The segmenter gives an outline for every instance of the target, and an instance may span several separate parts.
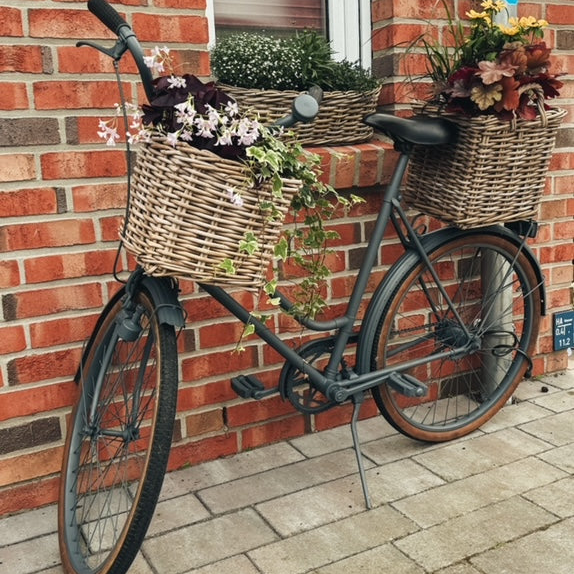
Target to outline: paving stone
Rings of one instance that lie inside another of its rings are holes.
[[[331,480],[358,472],[356,458],[353,450],[347,449],[304,461],[274,469],[269,471],[204,490],[198,493],[200,498],[212,512],[217,513],[225,512],[261,502]],[[372,462],[365,465],[372,466]]]
[[[553,412],[527,401],[515,404],[507,405],[503,408],[490,420],[481,426],[481,430],[486,433],[490,433],[510,427],[514,427],[519,425],[551,415]]]
[[[260,574],[259,572],[246,556],[242,555],[228,559],[187,572],[184,574],[256,574]]]
[[[448,481],[452,481],[485,471],[543,451],[549,448],[548,444],[516,429],[511,428],[477,437],[466,441],[456,441],[442,448],[414,457],[414,459]]]
[[[553,449],[547,452],[539,454],[538,457],[574,475],[574,443],[568,445]]]
[[[0,520],[0,547],[25,541],[29,539],[48,534],[53,533],[57,531],[57,508],[54,504],[47,507],[11,516],[5,517]]]
[[[560,380],[558,380],[558,384],[554,385],[551,377],[546,377],[542,378],[537,378],[521,381],[514,393],[514,397],[519,401],[523,401],[532,400],[544,396],[548,393],[558,392],[562,388],[560,385]],[[568,389],[571,385],[571,380],[568,387]],[[545,391],[541,390],[545,387]]]
[[[314,570],[314,574],[383,574],[387,573],[391,574],[424,574],[424,570],[417,565],[405,556],[390,544],[387,544],[361,553],[331,565]]]
[[[564,477],[566,473],[533,457],[499,467],[480,474],[471,476],[395,502],[392,505],[425,529],[434,525],[525,492],[542,485],[547,485]]]
[[[460,563],[441,570],[434,573],[435,574],[484,574],[475,569],[474,567],[469,564],[465,563]]]
[[[289,442],[306,456],[311,458],[354,446],[349,424],[332,429],[296,438]],[[382,415],[358,422],[358,430],[361,442],[364,445],[369,442],[390,435],[396,435],[397,433],[384,419]]]
[[[60,560],[57,534],[50,534],[50,535],[37,538],[20,543],[0,548],[0,564],[2,567],[2,572],[13,574],[28,574],[35,573],[43,569],[51,568],[61,563]]]
[[[461,561],[466,557],[483,552],[503,543],[530,533],[535,530],[549,525],[556,521],[556,517],[535,505],[519,497],[516,497],[476,511],[422,531],[417,532],[395,542],[396,546],[412,559],[431,572]],[[538,574],[549,572],[539,570]],[[499,569],[495,574],[502,574]]]
[[[532,401],[534,404],[539,405],[551,411],[558,413],[574,409],[574,391],[570,389],[545,395],[541,397],[537,398]]]
[[[531,422],[521,426],[521,429],[531,434],[556,446],[563,446],[574,442],[574,417],[572,412],[567,411]]]
[[[574,476],[570,476],[564,479],[537,489],[532,490],[523,496],[528,499],[549,511],[563,518],[574,516]]]
[[[162,500],[179,496],[204,488],[235,480],[305,459],[301,454],[287,443],[283,442],[241,453],[228,458],[224,458],[193,466],[166,474],[160,498]]]
[[[574,519],[570,519],[494,549],[471,559],[472,563],[478,567],[485,574],[572,574],[574,562]]]
[[[416,528],[412,522],[387,506],[384,506],[292,537],[249,552],[249,556],[260,570],[266,574],[302,574],[385,544],[394,538],[404,536]]]
[[[177,574],[227,558],[267,544],[276,540],[277,536],[253,510],[247,509],[199,524],[189,526],[145,541],[142,548],[145,554],[157,571],[163,574]]]
[[[260,504],[256,508],[283,538],[365,511],[365,504],[359,476],[357,472],[355,475],[323,484]],[[367,471],[367,480],[373,504],[377,506],[389,500],[400,498],[428,489],[444,482],[442,480],[412,461],[407,460],[391,464],[379,469]]]
[[[572,382],[574,367],[574,354],[571,360],[572,366],[567,370],[561,372],[543,376],[540,380],[543,384],[549,385],[563,389],[572,389]]]
[[[192,524],[206,519],[211,516],[209,512],[197,498],[192,494],[186,496],[160,501],[157,506],[152,521],[148,530],[147,536],[154,536],[183,526]]]

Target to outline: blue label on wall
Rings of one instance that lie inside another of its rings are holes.
[[[554,350],[559,350],[563,349],[574,348],[574,311],[567,311],[569,312],[558,313],[554,315]]]

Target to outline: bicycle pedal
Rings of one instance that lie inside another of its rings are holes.
[[[428,390],[427,386],[420,382],[415,377],[405,373],[392,373],[387,380],[387,384],[396,391],[405,396],[410,397],[420,398],[424,397],[428,394]]]
[[[262,382],[254,375],[240,375],[231,379],[231,386],[235,393],[242,398],[247,399],[249,398],[260,399],[274,392],[274,390],[266,390]]]

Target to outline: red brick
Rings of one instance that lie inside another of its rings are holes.
[[[182,373],[183,381],[187,382],[200,380],[205,377],[220,375],[225,373],[241,372],[257,365],[257,353],[254,347],[248,348],[245,351],[240,353],[231,351],[214,352],[204,355],[200,355],[184,360],[182,364]]]
[[[14,287],[20,284],[20,273],[17,261],[0,261],[0,289],[6,289],[4,288]]]
[[[43,62],[42,47],[38,46],[19,46],[0,46],[0,72],[37,73],[43,73]]]
[[[2,154],[0,157],[0,182],[5,182],[28,181],[36,178],[36,172],[34,156],[30,154]],[[5,200],[0,199],[3,204]]]
[[[141,41],[158,42],[180,42],[194,45],[199,44],[206,44],[209,39],[207,19],[201,16],[187,15],[172,16],[168,17],[150,14],[133,14],[133,27]]]
[[[47,180],[65,179],[109,177],[121,177],[125,172],[125,157],[123,152],[119,150],[104,150],[98,151],[75,152],[77,151],[48,153],[41,155],[41,164],[43,177]]]
[[[450,14],[454,14],[454,0],[441,1],[437,3],[436,0],[418,0],[415,4],[410,0],[395,0],[387,3],[392,5],[393,16],[397,18],[418,19],[444,19],[448,17],[446,8],[447,6]]]
[[[4,36],[19,37],[23,36],[23,27],[22,12],[19,8],[3,7],[0,6],[0,36]]]
[[[38,452],[26,454],[21,454],[18,456],[5,459],[0,467],[0,487],[26,481],[59,472],[61,466],[61,462],[63,451],[63,447],[57,447]]]
[[[559,240],[563,239],[572,241],[574,238],[574,220],[570,220],[568,221],[558,222],[554,223],[554,239]]]
[[[100,225],[102,233],[102,240],[108,242],[115,242],[119,240],[119,235],[121,227],[122,229],[124,218],[117,216],[112,217],[108,217],[100,219]]]
[[[191,414],[185,418],[186,431],[186,435],[188,438],[197,437],[208,434],[215,433],[224,429],[225,425],[222,408],[218,408],[210,411],[205,411]]]
[[[93,243],[96,239],[92,220],[87,219],[81,220],[74,220],[70,219],[43,223],[32,223],[0,227],[0,252],[7,252],[26,249],[38,249],[38,248],[76,245]]]
[[[154,5],[159,8],[172,8],[184,10],[206,10],[206,0],[154,0]]]
[[[230,322],[218,322],[214,324],[202,326],[198,328],[199,334],[200,348],[205,349],[237,344],[240,340],[244,330],[244,325],[240,322],[235,320]],[[248,339],[253,340],[253,336]]]
[[[210,405],[227,402],[238,397],[232,389],[229,379],[212,383],[207,383],[191,387],[188,386],[180,388],[178,398],[178,412],[184,412]]]
[[[127,197],[127,183],[122,183],[118,184],[112,183],[96,183],[84,186],[77,186],[72,189],[73,204],[75,212],[91,212],[104,210],[125,208]]]
[[[72,317],[50,320],[44,320],[30,325],[30,339],[32,348],[44,348],[87,340],[90,335],[100,313],[87,316]]]
[[[546,14],[545,19],[552,24],[568,25],[574,24],[574,6],[568,5],[562,3],[557,5],[549,4],[546,5]]]
[[[24,330],[22,326],[5,326],[0,328],[0,355],[15,353],[24,350],[26,347],[26,342]]]
[[[227,410],[227,422],[231,428],[244,426],[252,423],[277,418],[289,414],[293,412],[293,408],[290,402],[284,400],[278,396],[275,396],[267,399],[253,402],[243,402],[236,405],[229,406]]]
[[[42,382],[47,380],[65,377],[71,378],[75,373],[81,358],[82,348],[77,348],[43,354],[27,354],[26,356],[14,359],[8,363],[8,376],[10,385],[15,385]]]
[[[44,81],[33,83],[35,106],[37,110],[80,109],[106,109],[113,108],[115,103],[119,102],[119,97],[116,83],[111,81],[62,81]],[[125,85],[126,98],[131,100],[131,86]]]
[[[35,509],[50,504],[54,503],[58,500],[59,486],[59,476],[50,478],[37,480],[19,485],[10,485],[6,488],[0,489],[0,516],[8,514],[14,514],[26,510]]]
[[[56,188],[38,188],[24,189],[13,191],[7,191],[0,194],[0,217],[14,217],[30,215],[49,214],[56,213],[58,206],[56,192]],[[27,156],[26,162],[33,162],[33,156]]]
[[[60,312],[74,310],[99,308],[103,305],[101,285],[91,284],[62,286],[30,291],[17,292],[11,295],[5,295],[3,301],[5,317],[12,319],[18,319],[51,315]]]
[[[222,317],[230,317],[232,314],[213,298],[206,296],[190,299],[184,302],[184,307],[190,319],[195,322],[218,319]],[[254,305],[252,294],[246,291],[241,291],[234,294],[234,298],[247,309],[252,309]]]
[[[238,452],[238,437],[237,433],[227,433],[224,435],[213,437],[198,441],[191,442],[180,445],[175,445],[171,448],[168,466],[168,470],[175,470],[192,464],[194,465],[203,462],[234,454]]]
[[[43,38],[62,38],[66,39],[77,38],[99,39],[104,38],[111,38],[115,37],[96,17],[86,10],[58,9],[51,8],[47,9],[29,9],[28,16],[30,31],[30,37]]]
[[[29,106],[29,102],[26,84],[14,82],[12,83],[4,82],[0,82],[0,93],[2,93],[2,98],[0,98],[0,110],[26,110]]]
[[[297,415],[291,417],[245,429],[242,432],[242,444],[244,449],[248,449],[299,436],[302,436],[305,432],[305,418],[301,415]]]
[[[83,74],[95,74],[106,73],[110,74],[114,73],[113,60],[105,54],[87,47],[65,46],[57,47],[58,61],[58,68],[60,73]],[[120,68],[122,72],[127,71],[131,73],[135,73],[137,69],[133,63],[132,58],[126,57],[121,60]]]
[[[116,250],[70,253],[63,255],[56,255],[33,258],[25,261],[26,282],[30,284],[75,278],[104,275],[112,272],[116,255]]]
[[[553,263],[565,261],[572,261],[574,258],[574,243],[570,242],[569,243],[546,247],[541,247],[539,259],[542,264]]]
[[[52,411],[69,406],[75,402],[77,395],[77,386],[72,382],[67,382],[63,383],[52,383],[30,388],[26,387],[12,389],[5,392],[0,393],[0,421]]]

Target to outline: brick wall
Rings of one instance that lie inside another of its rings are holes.
[[[55,499],[66,418],[75,393],[72,379],[84,341],[104,303],[116,287],[110,275],[115,255],[118,228],[125,199],[123,176],[126,167],[121,150],[105,148],[95,135],[98,120],[118,100],[111,63],[95,51],[74,46],[79,38],[109,41],[112,36],[85,9],[84,0],[6,0],[0,8],[0,322],[0,514],[47,503]],[[348,421],[349,409],[335,409],[315,418],[303,417],[276,397],[259,403],[239,401],[230,390],[229,377],[247,370],[259,372],[267,384],[275,381],[281,366],[278,357],[253,340],[241,355],[231,353],[239,331],[238,324],[189,282],[183,284],[185,306],[192,320],[181,336],[181,386],[171,469]],[[396,156],[385,142],[376,142],[333,150],[316,149],[324,158],[325,176],[340,189],[360,187],[369,201],[336,225],[343,239],[336,245],[330,291],[336,309],[351,290],[348,269],[356,268],[381,197],[375,185],[386,181]],[[547,277],[551,311],[572,308],[573,216],[571,130],[562,129],[542,210],[544,222],[536,246]],[[147,48],[159,43],[171,46],[186,69],[203,77],[209,74],[204,0],[118,0],[113,2],[137,31]],[[377,0],[373,2],[373,45],[376,69],[386,77],[382,102],[403,111],[406,94],[401,82],[408,71],[421,70],[420,58],[403,59],[404,45],[428,25],[422,18],[432,18],[438,34],[445,21],[434,0]],[[521,8],[555,23],[547,37],[556,48],[556,65],[566,73],[574,57],[574,12],[560,2],[530,2]],[[566,353],[552,353],[550,316],[544,320],[535,373],[565,368]],[[127,95],[142,98],[133,65],[126,59],[122,64]],[[570,109],[565,128],[572,120],[572,82],[566,83],[562,104]],[[390,264],[395,254],[393,238],[387,238],[382,264]],[[299,335],[284,317],[275,319],[294,339]],[[253,295],[246,293],[239,295],[248,305]],[[372,288],[381,274],[380,268],[373,277]],[[376,412],[369,403],[365,414]]]

